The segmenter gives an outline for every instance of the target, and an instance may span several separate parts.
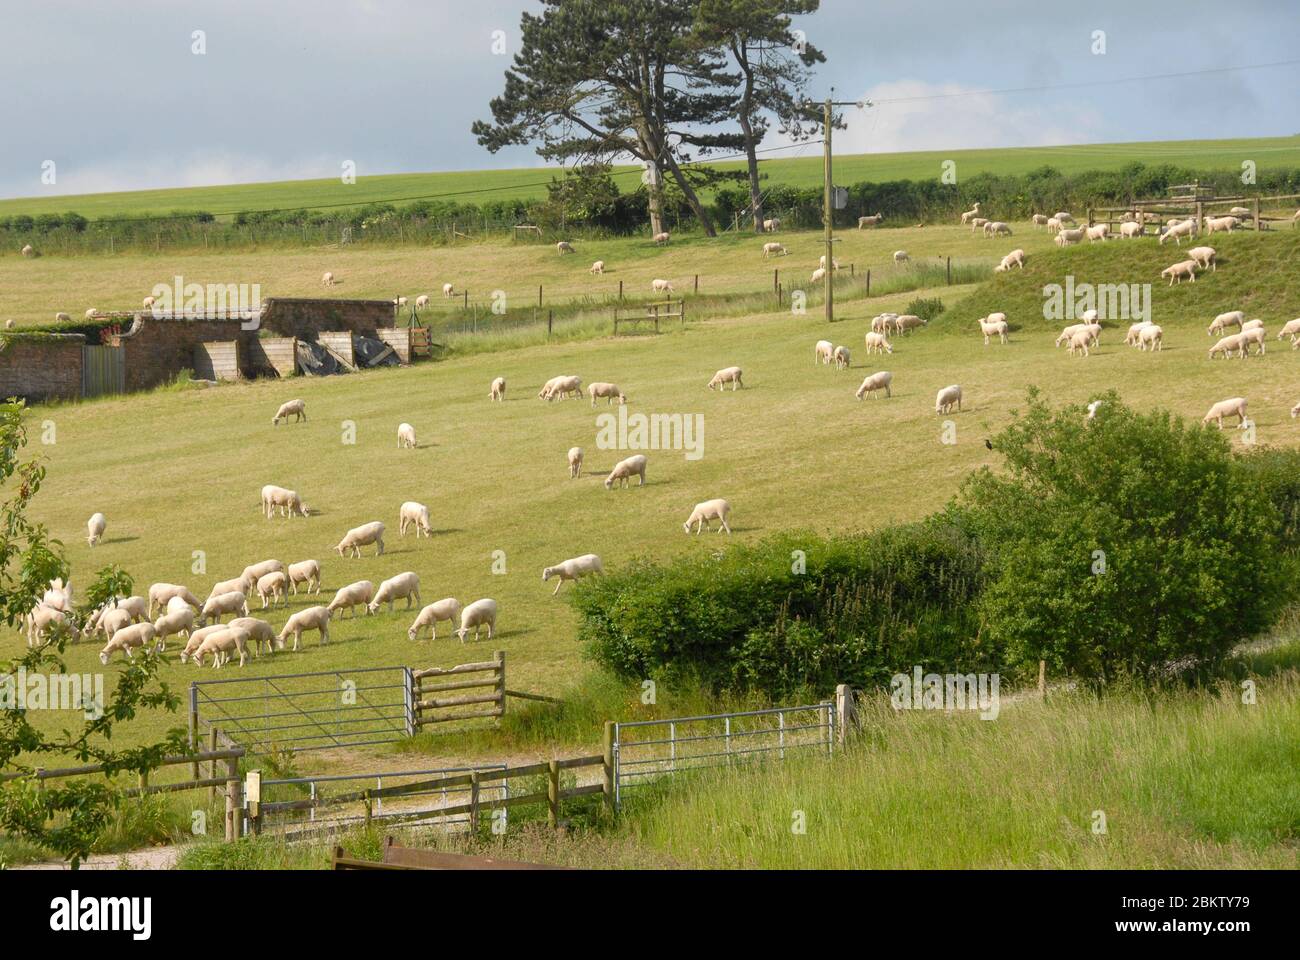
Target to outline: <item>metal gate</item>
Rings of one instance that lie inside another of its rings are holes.
[[[723,714],[612,724],[612,777],[615,806],[621,805],[623,791],[641,786],[659,777],[686,770],[723,766],[748,761],[785,758],[789,755],[833,751],[837,736],[837,709],[834,700],[816,704]]]
[[[125,349],[121,347],[98,345],[84,345],[83,350],[82,383],[82,396],[91,397],[107,394],[119,394],[125,392]]]

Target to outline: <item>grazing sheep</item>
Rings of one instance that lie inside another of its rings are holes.
[[[384,554],[384,546],[383,535],[386,529],[384,524],[379,521],[372,521],[349,530],[335,548],[340,556],[344,556],[346,551],[356,558],[361,558],[361,546],[375,544],[377,548],[376,557]]]
[[[148,594],[148,617],[153,618],[155,607],[165,608],[169,600],[175,597],[181,597],[186,602],[197,609],[202,605],[184,585],[162,583],[156,583],[150,586]]]
[[[241,572],[240,579],[249,580],[253,586],[260,577],[270,572],[284,569],[283,562],[276,560],[265,560],[258,563],[249,565]]]
[[[772,256],[783,256],[788,255],[788,251],[784,245],[778,242],[770,242],[763,245],[763,258],[767,259]]]
[[[290,490],[275,485],[267,484],[261,490],[261,498],[262,510],[266,519],[273,519],[278,508],[282,516],[290,517],[297,515],[304,517],[309,516],[309,507],[305,505],[296,491]]]
[[[1125,222],[1120,225],[1120,235],[1121,239],[1141,237],[1144,232],[1144,224],[1137,222]]]
[[[143,621],[147,614],[147,603],[144,597],[135,596],[107,602],[97,610],[87,622],[87,631],[91,634],[104,630],[106,638],[111,635],[111,631],[106,630],[104,625],[111,615],[118,614],[125,614],[128,622],[136,622]]]
[[[1057,337],[1054,343],[1054,347],[1058,347],[1063,343],[1067,343],[1072,339],[1075,334],[1086,329],[1089,325],[1085,323],[1077,323],[1075,324],[1066,326]]]
[[[812,274],[810,278],[810,284],[816,284],[822,282],[825,278],[827,273],[824,268],[818,267]]]
[[[974,218],[970,221],[971,233],[974,234],[978,231],[982,231],[987,224],[991,222],[989,219],[983,218]]]
[[[1068,354],[1072,356],[1077,352],[1081,352],[1083,357],[1089,356],[1089,346],[1092,341],[1092,337],[1089,331],[1085,329],[1074,333],[1069,341],[1067,349]]]
[[[35,254],[34,248],[29,244],[25,244],[21,249],[22,256],[29,258],[33,257]]]
[[[893,326],[896,331],[903,334],[908,334],[914,329],[928,325],[928,321],[919,316],[913,315],[901,315],[893,319]]]
[[[1264,321],[1261,319],[1254,319],[1241,324],[1241,332],[1245,332],[1248,330],[1264,327]]]
[[[418,574],[408,571],[396,575],[382,582],[372,601],[367,607],[369,613],[376,613],[382,604],[387,603],[389,613],[393,612],[394,600],[406,598],[408,611],[414,604],[421,603]]]
[[[1204,223],[1207,234],[1212,234],[1219,231],[1230,232],[1241,225],[1242,221],[1238,218],[1234,216],[1219,217],[1215,218],[1206,216],[1204,219]]]
[[[1298,344],[1300,344],[1300,317],[1287,322],[1281,329],[1276,337],[1279,341],[1285,336],[1291,337],[1292,348],[1296,349]]]
[[[992,237],[1002,235],[1011,235],[1012,231],[1010,227],[1007,223],[999,221],[991,221],[983,226],[983,233],[985,237]]]
[[[1001,343],[1007,343],[1008,325],[1004,314],[996,313],[977,320],[984,338],[985,346],[989,345],[992,337],[998,337]]]
[[[226,593],[210,597],[202,606],[202,611],[199,621],[199,626],[206,626],[210,621],[219,623],[223,615],[239,612],[248,617],[249,613],[245,593],[238,591],[231,591]]]
[[[278,598],[282,605],[287,605],[287,596],[288,578],[286,573],[282,571],[276,571],[267,574],[258,580],[256,587],[257,592],[262,601],[262,608],[265,609],[269,604],[273,607]]]
[[[1210,269],[1217,272],[1216,253],[1214,247],[1204,246],[1189,249],[1187,256],[1198,264],[1201,269]]]
[[[1054,235],[1058,233],[1062,227],[1061,222],[1056,217],[1052,217],[1047,220],[1046,225],[1049,233]]]
[[[1246,354],[1246,346],[1244,334],[1236,334],[1222,338],[1211,347],[1208,355],[1209,359],[1213,359],[1216,353],[1222,352],[1225,358],[1230,358],[1234,351],[1240,351],[1243,359]]]
[[[707,384],[708,389],[713,390],[716,386],[720,391],[728,383],[733,383],[733,393],[739,388],[743,388],[742,375],[742,368],[733,366],[718,370]]]
[[[334,285],[335,280],[334,273],[327,271],[322,276],[321,283],[323,286],[330,287]]]
[[[1290,415],[1293,420],[1299,416],[1300,416],[1300,403],[1297,403],[1290,411]]]
[[[893,260],[896,264],[900,264],[908,262],[910,258],[906,250],[898,250],[893,253]]]
[[[883,221],[883,215],[879,213],[872,216],[863,216],[858,219],[858,229],[861,230],[870,227],[874,227]]]
[[[449,299],[455,295],[454,285],[449,282],[443,284],[442,290],[444,298]]]
[[[893,321],[898,318],[898,314],[889,312],[880,314],[873,318],[871,327],[873,332],[887,334],[892,331]]]
[[[394,305],[400,309],[407,305],[407,298],[403,296],[399,296],[393,301]]]
[[[70,323],[72,318],[67,312],[60,311],[55,314],[55,321],[58,323]]]
[[[1094,400],[1087,405],[1087,412],[1086,421],[1090,421],[1094,420],[1098,410],[1105,402],[1101,400]]]
[[[144,309],[151,309],[155,306],[156,298],[152,296],[148,296],[142,299],[142,305]]]
[[[1150,325],[1150,321],[1140,321],[1130,326],[1125,336],[1124,341],[1125,345],[1131,347],[1135,347],[1139,345],[1140,335],[1142,329],[1146,326]]]
[[[15,329],[16,324],[13,319],[6,319],[4,326],[6,330],[11,330]]]
[[[315,559],[310,559],[288,565],[287,572],[292,591],[296,596],[298,592],[297,587],[300,582],[305,585],[304,592],[309,593],[319,593],[321,588],[321,572],[319,563]]]
[[[562,256],[567,253],[568,254],[576,253],[575,249],[569,241],[559,241],[556,245],[557,252]]]
[[[1108,223],[1101,223],[1085,228],[1085,235],[1090,243],[1099,240],[1104,242],[1109,238],[1110,230]]]
[[[958,385],[951,385],[938,391],[935,405],[936,413],[941,415],[952,412],[954,405],[959,412],[962,407],[962,388]]]
[[[94,319],[97,313],[98,313],[97,309],[92,307],[87,309],[84,315],[87,320]]]
[[[33,647],[43,640],[49,632],[68,630],[74,642],[80,639],[80,631],[67,612],[41,603],[23,617],[27,630],[28,647]]]
[[[491,382],[490,389],[490,400],[504,402],[506,389],[506,380],[502,377],[497,377]]]
[[[238,650],[239,656],[239,666],[244,666],[247,659],[248,645],[252,638],[249,631],[226,626],[227,627],[206,636],[193,655],[194,665],[201,667],[205,658],[211,654],[214,669],[219,669],[229,660],[231,652]]]
[[[604,484],[607,490],[612,489],[615,483],[621,481],[623,487],[629,486],[631,476],[639,476],[639,486],[645,486],[647,459],[644,455],[638,454],[627,458],[617,463],[605,480]]]
[[[1197,264],[1196,260],[1185,260],[1163,269],[1160,276],[1169,278],[1171,287],[1176,283],[1181,283],[1184,278],[1189,278],[1194,283]]]
[[[782,219],[776,218],[763,220],[763,231],[769,233],[778,231],[781,227]]]
[[[995,268],[995,272],[1006,272],[1014,266],[1018,266],[1023,270],[1026,257],[1024,249],[1017,248],[1002,258],[1000,264]]]
[[[113,653],[119,651],[123,651],[128,659],[133,659],[132,650],[136,648],[142,648],[153,643],[155,636],[155,629],[153,624],[148,622],[142,622],[118,629],[98,655],[102,665],[107,665]]]
[[[605,262],[602,260],[596,260],[592,265],[589,270],[590,273],[594,275],[603,275],[605,266]]]
[[[432,536],[429,510],[427,506],[418,502],[409,501],[402,504],[399,511],[399,536],[404,537],[408,528],[414,527],[417,539],[421,536]]]
[[[860,402],[865,394],[872,394],[877,391],[883,389],[887,398],[891,396],[892,373],[887,371],[880,371],[865,378],[855,395]]]
[[[194,612],[187,604],[177,609],[170,609],[156,620],[153,625],[157,642],[157,652],[165,652],[165,642],[167,637],[173,635],[181,635],[188,636],[194,625],[195,616]]]
[[[413,641],[417,640],[422,629],[427,626],[430,630],[430,640],[436,640],[436,623],[446,621],[454,624],[461,611],[460,603],[453,597],[448,597],[426,606],[422,609],[408,629],[408,638]]]
[[[568,450],[567,456],[567,460],[569,467],[569,474],[571,479],[577,478],[581,472],[584,455],[584,450],[580,447],[573,447]]]
[[[1152,323],[1144,326],[1139,332],[1139,349],[1144,352],[1149,348],[1154,351],[1163,349],[1163,331],[1161,326]]]
[[[1063,229],[1058,230],[1053,242],[1058,246],[1063,248],[1067,246],[1080,243],[1084,237],[1084,230],[1080,228],[1072,229]]]
[[[106,519],[102,513],[96,512],[89,519],[87,523],[88,538],[88,545],[93,548],[102,538],[106,528]]]
[[[397,434],[397,444],[399,448],[408,448],[413,449],[417,447],[417,443],[415,429],[411,424],[403,422],[399,426]]]
[[[880,353],[887,353],[892,355],[892,346],[888,340],[883,334],[873,331],[865,334],[864,338],[866,347],[867,354]]]
[[[557,585],[552,595],[557,595],[564,581],[576,581],[584,576],[603,573],[603,567],[599,556],[595,554],[587,554],[566,560],[554,566],[544,567],[542,574],[542,581],[546,582],[553,577],[558,577]]]
[[[851,367],[851,360],[850,353],[847,347],[840,345],[835,348],[833,356],[837,369],[847,369]]]
[[[51,581],[49,586],[44,592],[41,604],[70,613],[73,606],[73,594],[70,582],[66,585],[60,577]]]
[[[652,291],[656,293],[674,293],[674,288],[670,281],[663,279],[654,279],[652,282]]]
[[[1074,224],[1076,221],[1070,213],[1061,210],[1054,215],[1060,224]]]
[[[278,424],[282,419],[287,423],[290,416],[295,417],[295,422],[307,420],[305,412],[305,401],[302,399],[295,399],[284,403],[279,407],[273,419],[273,426]]]
[[[1047,226],[1050,218],[1042,214],[1033,214],[1031,217],[1031,222],[1036,227]]]
[[[587,391],[591,401],[591,407],[595,407],[597,398],[603,398],[607,400],[607,405],[612,404],[616,399],[620,405],[626,404],[626,396],[616,384],[604,382],[596,382],[588,385]]]
[[[972,209],[961,214],[960,221],[963,224],[967,224],[971,219],[979,216],[981,205],[979,202],[975,202]]]
[[[1207,329],[1207,336],[1221,334],[1226,326],[1235,326],[1240,328],[1245,321],[1245,312],[1238,310],[1223,313],[1215,317]]]
[[[328,643],[328,627],[331,615],[330,610],[323,606],[314,606],[298,612],[290,617],[281,631],[277,638],[281,647],[288,636],[292,633],[294,640],[292,651],[298,651],[301,636],[304,631],[315,629],[319,631],[322,645]]]
[[[689,534],[693,525],[698,536],[704,529],[708,529],[712,532],[711,521],[717,520],[721,523],[717,532],[731,533],[728,523],[728,518],[732,508],[726,499],[717,498],[697,503],[687,520],[683,525],[684,531]]]
[[[670,241],[670,234],[667,232],[662,232],[654,235],[653,240],[656,245],[661,246],[667,245]]]
[[[568,399],[570,395],[580,399],[582,392],[582,382],[579,376],[558,376],[547,382],[539,396],[549,402],[557,397],[562,400]]]
[[[369,605],[374,596],[374,585],[369,579],[352,583],[339,589],[326,608],[331,615],[338,611],[346,610],[355,618],[355,607],[359,605],[365,607],[369,614]]]
[[[415,301],[415,307],[418,309],[424,309],[430,304],[430,296],[422,294],[417,297]]]
[[[1249,356],[1249,348],[1252,343],[1259,344],[1259,354],[1263,356],[1266,352],[1265,342],[1266,334],[1263,326],[1252,327],[1246,324],[1241,332],[1243,357]]]
[[[1161,233],[1157,244],[1162,245],[1168,239],[1174,238],[1176,245],[1181,246],[1181,238],[1193,236],[1196,230],[1196,220],[1179,220],[1175,219],[1168,224]]]
[[[832,361],[834,348],[832,342],[825,340],[820,340],[815,344],[814,355],[814,364],[820,363],[826,365]]]
[[[472,603],[462,610],[460,620],[460,627],[455,631],[460,640],[464,643],[470,627],[474,627],[474,638],[477,642],[480,627],[486,624],[488,631],[487,639],[493,639],[498,612],[498,605],[495,600],[488,598],[483,598]]]
[[[841,265],[838,259],[832,258],[832,271],[838,271]],[[819,259],[819,267],[825,269],[827,265],[826,262],[826,256],[822,255]]]
[[[1235,397],[1215,403],[1203,418],[1202,422],[1205,426],[1212,420],[1217,421],[1218,428],[1222,430],[1224,417],[1239,416],[1238,428],[1244,428],[1246,421],[1246,412],[1247,402],[1245,398]]]
[[[233,619],[227,626],[229,629],[246,631],[253,643],[255,656],[261,653],[261,649],[264,643],[268,653],[273,652],[277,647],[282,648],[283,644],[278,641],[277,635],[273,627],[265,621],[250,617]]]
[[[539,399],[550,400],[550,396],[555,386],[564,377],[553,377],[542,386],[537,396]]]

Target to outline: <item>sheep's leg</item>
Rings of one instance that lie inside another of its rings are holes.
[[[727,523],[725,516],[720,518],[722,527],[728,535],[732,534]]]
[[[555,590],[553,592],[553,596],[557,595],[561,586],[563,582],[562,577],[557,583]]]

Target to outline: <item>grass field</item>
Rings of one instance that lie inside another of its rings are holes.
[[[545,187],[559,171],[539,168],[363,176],[350,186],[332,179],[0,200],[0,215],[76,212],[86,217],[135,216],[199,210],[220,214],[259,210],[409,201],[432,197],[475,203],[496,200],[545,198]],[[1199,170],[1239,170],[1242,160],[1254,160],[1262,171],[1273,165],[1294,165],[1300,150],[1300,137],[1219,140],[1143,142],[993,149],[845,155],[836,157],[836,179],[843,183],[938,178],[942,161],[955,160],[961,178],[981,173],[1020,174],[1047,164],[1067,174],[1090,170],[1114,170],[1136,161],[1150,165],[1168,163]],[[812,187],[822,182],[821,146],[814,144],[761,163],[770,182]],[[616,181],[625,192],[636,188],[641,169],[621,166]],[[722,168],[742,169],[739,162],[723,162]]]

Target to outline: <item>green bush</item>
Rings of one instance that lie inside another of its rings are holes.
[[[928,322],[933,320],[944,312],[944,304],[940,298],[915,298],[909,302],[904,311],[905,315],[912,315],[920,317]]]

